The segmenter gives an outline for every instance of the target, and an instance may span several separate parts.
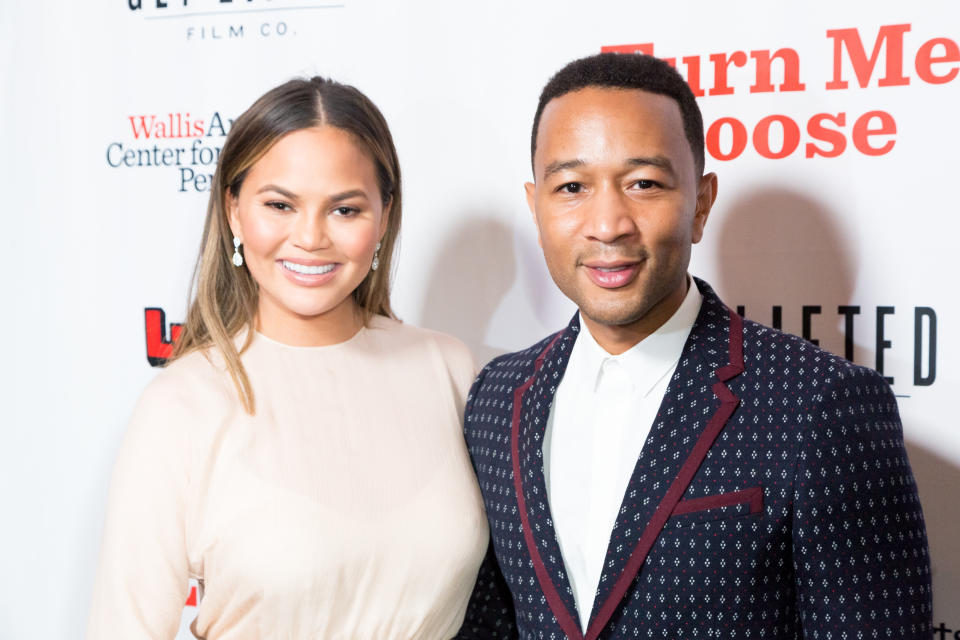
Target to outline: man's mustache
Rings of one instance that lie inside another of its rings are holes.
[[[588,252],[578,256],[578,264],[582,264],[592,262],[614,262],[618,261],[637,262],[645,260],[649,257],[649,252],[643,247],[611,244],[613,245],[604,245]]]

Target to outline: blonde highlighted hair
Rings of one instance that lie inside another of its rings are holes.
[[[366,324],[374,313],[394,318],[390,303],[391,260],[398,240],[401,218],[401,184],[399,163],[390,131],[381,113],[369,99],[354,87],[320,77],[288,81],[263,95],[233,123],[220,155],[211,188],[200,252],[195,269],[193,293],[185,322],[170,361],[192,352],[213,347],[220,352],[246,413],[255,413],[255,402],[251,386],[240,357],[252,340],[258,304],[258,286],[245,266],[238,268],[232,264],[233,238],[228,220],[227,193],[236,198],[249,169],[281,138],[292,132],[318,126],[331,126],[349,132],[374,163],[380,194],[388,220],[379,252],[379,269],[370,272],[352,294],[360,309]],[[245,343],[238,348],[234,337],[247,328]]]

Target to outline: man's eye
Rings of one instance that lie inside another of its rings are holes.
[[[646,179],[642,179],[634,182],[634,185],[641,190],[645,190],[654,188],[659,185],[655,181]]]
[[[571,182],[561,185],[558,189],[558,191],[573,194],[582,192],[583,185],[577,182]]]

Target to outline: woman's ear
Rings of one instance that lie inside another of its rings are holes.
[[[391,196],[384,205],[382,211],[379,233],[379,239],[382,240],[387,230],[394,197]]]
[[[242,234],[240,233],[239,210],[238,200],[228,189],[224,195],[224,202],[227,218],[232,234],[236,237],[240,238],[242,243]]]

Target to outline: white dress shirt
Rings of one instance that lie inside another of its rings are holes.
[[[688,290],[681,305],[671,318],[652,334],[622,354],[612,356],[596,342],[581,317],[581,328],[572,350],[567,368],[557,390],[546,429],[543,448],[545,481],[554,525],[583,628],[587,627],[602,571],[610,536],[638,457],[655,418],[690,331],[700,310],[702,297],[691,277]]]

